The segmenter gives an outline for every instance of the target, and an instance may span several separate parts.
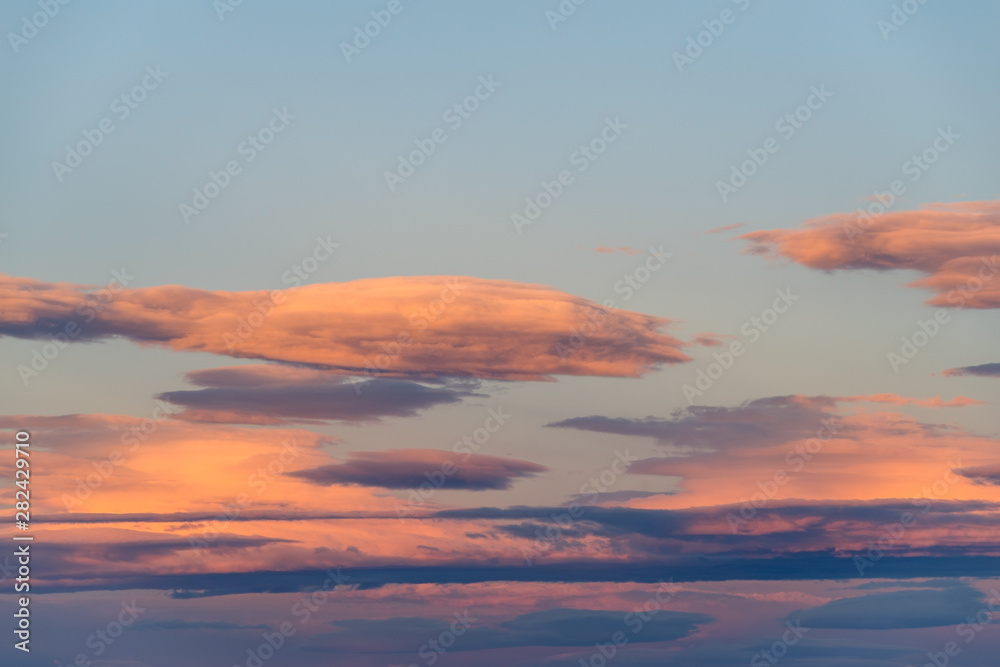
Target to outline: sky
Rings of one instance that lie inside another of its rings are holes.
[[[137,667],[286,665],[296,667],[764,665],[853,666],[994,665],[1000,639],[991,622],[1000,607],[997,310],[1000,306],[1000,192],[997,188],[997,4],[988,2],[757,2],[451,1],[108,3],[15,0],[1,6],[0,82],[10,94],[0,135],[0,428],[6,453],[0,461],[11,539],[0,560],[8,622],[2,664]],[[18,608],[30,609],[30,641],[19,650],[15,624]],[[19,583],[17,550],[30,545],[30,575]],[[17,501],[30,505],[27,529],[15,527]]]

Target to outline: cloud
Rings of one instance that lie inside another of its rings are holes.
[[[854,213],[831,215],[807,221],[798,229],[765,230],[743,234],[739,238],[749,242],[748,253],[785,257],[810,268],[828,271],[868,269],[879,270],[911,270],[923,273],[927,277],[908,283],[910,287],[928,289],[936,293],[927,303],[936,306],[983,308],[1000,308],[1000,280],[995,279],[1000,269],[996,256],[1000,249],[1000,201],[975,201],[929,205],[912,211],[889,212],[870,218],[870,222]]]
[[[190,524],[219,520],[221,515],[227,522],[247,522],[276,521],[280,522],[363,519],[398,518],[395,514],[388,512],[381,513],[363,512],[344,512],[336,513],[303,511],[299,510],[271,511],[246,510],[236,514],[224,515],[217,509],[199,512],[141,513],[91,513],[87,512],[57,513],[42,515],[32,519],[35,523],[64,524],[166,523]]]
[[[790,654],[810,667],[842,667],[847,664],[856,667],[897,667],[903,664],[911,664],[903,658],[914,653],[913,649],[896,646],[867,646],[850,644],[843,638],[832,640],[815,640],[805,637],[790,650]],[[750,651],[767,651],[773,656],[774,640],[771,636],[750,647]],[[746,664],[746,660],[738,661],[734,659],[732,664],[741,667]],[[847,663],[844,659],[855,659]],[[865,660],[865,662],[856,662],[856,660]],[[742,654],[745,658],[746,651]],[[760,658],[757,664],[761,664]]]
[[[964,540],[992,549],[995,520],[990,514],[1000,506],[997,502],[939,500],[932,504],[922,501],[821,502],[785,501],[758,508],[752,525],[759,529],[752,533],[733,533],[726,519],[730,514],[739,515],[740,505],[727,505],[671,510],[618,507],[584,506],[576,511],[572,526],[566,526],[567,508],[561,507],[470,508],[442,510],[432,515],[439,519],[478,519],[492,521],[528,521],[533,523],[501,524],[497,528],[510,535],[535,540],[538,527],[546,535],[545,526],[561,526],[559,531],[550,531],[548,535],[594,536],[610,540],[603,553],[629,553],[634,557],[669,556],[681,553],[731,557],[752,557],[765,552],[772,554],[829,550],[836,548],[839,553],[864,553],[871,535],[884,530],[884,525],[899,523],[901,516],[908,512],[914,519],[905,536],[884,547],[884,551],[900,555],[921,553],[929,545],[953,541],[941,534],[948,529],[965,531]]]
[[[348,586],[361,590],[377,589],[392,584],[465,584],[481,582],[560,582],[569,583],[602,582],[656,584],[668,576],[675,582],[708,581],[808,581],[826,579],[856,580],[857,571],[852,558],[823,553],[804,553],[792,557],[768,555],[764,557],[716,559],[694,556],[647,562],[627,562],[619,560],[607,562],[536,563],[532,566],[491,563],[452,563],[444,565],[415,565],[356,568],[344,568],[338,571]],[[175,600],[250,593],[310,592],[330,575],[328,567],[304,570],[265,570],[167,574],[107,572],[102,574],[83,576],[77,573],[65,573],[57,579],[38,581],[38,593],[62,593],[89,590],[166,590]],[[885,557],[877,563],[878,576],[883,579],[908,579],[938,576],[994,578],[1000,562],[1000,557],[951,554],[938,556]]]
[[[691,406],[676,410],[668,417],[629,418],[595,415],[565,419],[547,426],[654,439],[665,449],[662,456],[640,460],[632,464],[627,473],[674,477],[664,489],[676,491],[673,495],[627,501],[631,507],[673,507],[729,504],[764,493],[767,500],[789,499],[840,500],[911,497],[930,485],[946,483],[952,498],[968,498],[983,491],[951,474],[951,469],[992,462],[998,440],[978,436],[953,425],[923,422],[908,415],[871,406],[909,406],[937,409],[950,409],[982,404],[966,397],[921,399],[888,394],[842,396],[778,396],[751,400],[735,406]]]
[[[334,621],[339,631],[313,637],[304,648],[313,651],[375,652],[373,646],[380,652],[409,652],[455,627],[462,630],[450,651],[463,651],[536,646],[590,646],[599,638],[609,638],[616,632],[628,632],[630,643],[664,642],[676,640],[693,634],[700,625],[712,622],[714,618],[706,614],[663,610],[653,614],[645,614],[641,633],[634,634],[624,620],[629,611],[612,611],[566,608],[554,608],[528,613],[488,627],[477,619],[474,611],[465,610],[448,619],[441,620],[418,617],[398,617],[378,620],[350,619]]]
[[[745,223],[737,223],[728,225],[716,227],[703,232],[705,234],[716,234],[734,230],[745,226]]]
[[[1000,363],[989,363],[978,365],[948,369],[942,373],[946,376],[968,376],[991,377],[1000,377]]]
[[[49,577],[59,577],[65,574],[75,577],[98,571],[114,562],[118,576],[158,570],[163,564],[185,562],[193,556],[193,545],[187,537],[169,537],[125,529],[97,530],[49,533],[58,535],[60,541],[53,544],[39,570]],[[258,551],[266,547],[278,547],[295,544],[296,540],[274,537],[245,536],[222,534],[201,543],[198,558],[214,558],[220,563],[240,554]]]
[[[789,620],[801,622],[807,628],[864,629],[873,630],[938,627],[960,624],[969,617],[975,617],[985,606],[982,594],[977,590],[967,586],[955,587],[938,590],[919,590],[882,593],[839,599],[815,608],[795,612],[789,616]]]
[[[239,591],[295,591],[315,584],[316,579],[294,573],[341,566],[354,577],[346,582],[369,588],[395,583],[466,583],[486,581],[633,581],[649,583],[671,575],[678,580],[845,579],[859,576],[854,556],[867,557],[871,543],[908,513],[916,519],[889,544],[880,544],[884,556],[866,573],[880,578],[978,576],[996,570],[1000,546],[995,537],[998,502],[897,500],[873,502],[774,502],[757,510],[750,532],[733,533],[726,516],[740,512],[738,505],[667,510],[585,506],[571,516],[566,506],[456,509],[433,512],[430,508],[403,521],[392,511],[379,516],[301,516],[278,525],[241,514],[237,521],[219,515],[202,525],[193,517],[174,517],[174,526],[159,522],[143,530],[118,528],[123,524],[73,526],[73,514],[58,526],[44,524],[46,541],[58,545],[40,571],[46,591],[140,587],[180,589],[183,596],[218,595]],[[207,540],[210,548],[196,552],[189,540]],[[121,516],[124,523],[148,522],[146,516]],[[309,488],[299,488],[296,497],[312,496]],[[532,565],[525,564],[525,548],[532,554]],[[537,548],[539,535],[545,536],[545,548]],[[318,500],[336,507],[336,498]]]
[[[259,424],[315,423],[330,420],[353,422],[377,421],[383,417],[409,417],[435,405],[458,403],[465,397],[485,395],[472,391],[478,383],[449,381],[438,387],[405,380],[387,379],[369,380],[358,385],[347,381],[344,376],[311,369],[266,365],[262,366],[242,366],[195,371],[185,375],[188,381],[205,389],[166,392],[157,396],[161,400],[186,408],[178,417],[189,421]]]
[[[616,632],[631,629],[623,623],[628,611],[599,611],[583,609],[561,609],[557,608],[525,614],[500,624],[499,637],[491,638],[498,645],[573,646],[591,645],[595,638],[610,637]],[[656,614],[647,614],[649,621],[643,625],[641,634],[636,634],[629,639],[634,643],[671,641],[685,637],[696,631],[698,625],[713,622],[713,617],[705,614],[658,610]]]
[[[155,630],[269,630],[270,626],[263,624],[252,625],[218,621],[190,621],[179,619],[169,619],[167,620],[141,620],[132,625],[133,629],[146,631]]]
[[[736,338],[730,335],[724,335],[708,333],[699,333],[692,340],[692,344],[708,347],[719,347],[727,343],[728,340]]]
[[[675,410],[669,418],[648,417],[639,419],[593,416],[572,418],[548,424],[549,427],[568,428],[621,435],[653,437],[662,444],[672,446],[681,450],[712,450],[738,445],[744,447],[782,441],[813,434],[816,430],[819,419],[835,405],[836,399],[831,397],[809,397],[797,395],[764,398],[748,401],[736,407],[708,406],[691,406]]]
[[[294,472],[288,474],[321,485],[340,484],[370,486],[394,489],[410,489],[429,484],[435,488],[472,490],[507,489],[513,480],[546,471],[547,467],[524,461],[467,453],[459,456],[450,452],[425,449],[403,449],[378,452],[352,452],[348,461]]]
[[[902,406],[907,405],[932,408],[963,407],[985,405],[985,402],[962,396],[958,396],[950,400],[943,400],[939,396],[929,399],[919,399],[899,396],[892,394],[877,394],[873,395],[864,395],[840,397],[835,397],[834,400],[841,403],[846,402],[853,402],[876,403]]]
[[[759,644],[749,646],[732,638],[715,635],[703,644],[668,653],[661,649],[644,649],[621,651],[616,654],[613,661],[614,667],[700,667],[708,665],[712,667],[745,667],[749,664],[766,665],[778,664],[779,659],[773,651],[774,637],[762,637]],[[845,638],[815,641],[806,636],[783,654],[782,664],[799,664],[815,667],[894,667],[911,663],[903,661],[903,656],[913,655],[915,650],[896,646],[861,646],[848,644]],[[559,656],[523,663],[523,667],[580,667],[580,659],[586,660],[592,656],[589,652],[571,657]],[[762,650],[767,650],[770,660],[755,654]],[[776,631],[779,637],[786,628],[783,626]],[[756,657],[756,662],[748,662],[748,656]],[[789,663],[792,658],[800,662]]]
[[[164,539],[110,542],[104,543],[88,543],[80,542],[55,545],[53,551],[72,555],[74,558],[107,561],[119,561],[136,562],[157,557],[192,550],[192,544],[187,538],[182,539]],[[253,549],[273,544],[290,543],[295,541],[278,538],[229,536],[216,537],[209,543],[204,544],[203,548],[225,551],[235,549]]]
[[[617,484],[588,494],[577,484],[561,487],[566,495],[579,491],[578,503],[600,503],[573,517],[557,495],[547,507],[436,513],[441,504],[420,506],[403,520],[397,514],[401,494],[384,491],[428,485],[445,489],[505,489],[546,469],[536,463],[436,450],[399,450],[331,458],[328,436],[295,429],[246,428],[165,419],[132,448],[127,438],[142,431],[143,419],[113,415],[0,417],[0,427],[31,427],[38,448],[32,451],[34,465],[49,471],[45,487],[33,501],[49,521],[40,525],[53,543],[127,543],[121,549],[82,547],[47,576],[79,584],[108,585],[108,579],[138,577],[146,573],[252,572],[360,565],[407,567],[421,564],[466,567],[476,563],[522,565],[528,548],[536,564],[580,562],[595,567],[614,561],[670,564],[688,558],[710,559],[694,570],[702,577],[721,560],[743,561],[729,573],[746,577],[751,568],[787,567],[775,560],[809,553],[861,554],[907,511],[919,519],[885,551],[891,557],[955,558],[1000,553],[995,536],[996,501],[1000,500],[1000,485],[977,484],[975,477],[952,472],[996,464],[996,439],[973,435],[954,425],[927,423],[883,408],[895,404],[957,405],[964,402],[877,395],[837,397],[776,396],[733,406],[697,406],[665,419],[594,418],[601,429],[663,441],[664,457],[633,463],[629,473],[676,475],[679,480],[621,475]],[[294,540],[249,546],[222,542],[202,556],[156,542],[166,534],[182,540],[210,534],[233,538]],[[125,536],[111,532],[127,523],[148,523],[145,534]],[[833,438],[809,444],[827,421],[835,427]],[[538,532],[553,537],[550,548],[535,549]],[[79,518],[66,511],[65,497],[74,499]],[[882,558],[876,573],[893,571]],[[734,528],[729,514],[748,519]],[[676,493],[624,493],[636,489]],[[130,515],[107,516],[127,509]]]
[[[639,491],[623,490],[621,491],[575,494],[571,497],[574,502],[587,500],[591,504],[616,504],[639,498],[647,498],[660,495],[670,495],[676,492],[671,491]]]
[[[902,581],[898,582],[884,581],[869,581],[849,588],[857,590],[896,588],[918,589],[937,588],[948,588],[967,585],[961,579],[955,578],[937,578],[923,581]]]
[[[955,470],[956,473],[971,480],[976,484],[989,485],[1000,485],[1000,465],[984,465],[984,466],[961,468]]]
[[[539,285],[467,277],[437,276],[392,277],[310,285],[284,290],[245,292],[211,291],[175,286],[108,291],[104,301],[87,302],[88,287],[0,275],[0,299],[5,307],[0,319],[0,335],[34,339],[57,334],[71,341],[89,341],[121,336],[141,344],[308,366],[345,373],[403,377],[467,376],[519,380],[545,380],[556,374],[637,377],[661,365],[691,361],[682,349],[687,344],[661,331],[671,320],[622,310],[607,310],[594,302]],[[603,322],[572,355],[559,356],[557,345],[594,317]]]
[[[887,573],[900,566],[882,567],[892,559],[904,559],[908,565],[916,566],[922,557],[936,559],[944,568],[951,559],[986,553],[1000,554],[994,535],[996,502],[899,501],[829,503],[777,502],[761,508],[748,521],[749,531],[733,531],[729,518],[742,516],[740,505],[664,510],[585,506],[578,509],[571,525],[566,508],[480,508],[445,510],[433,515],[437,518],[497,522],[486,533],[520,541],[520,551],[527,549],[536,563],[584,564],[597,565],[625,557],[634,564],[658,562],[673,575],[690,567],[701,571],[700,576],[709,576],[713,568],[733,567],[748,572],[731,578],[799,578],[799,567],[827,556],[868,558],[870,544],[892,526],[896,534],[890,544],[879,543],[883,553],[875,571],[879,577],[893,577]],[[852,561],[853,575],[844,570],[838,577],[858,576],[857,564]],[[944,575],[931,569],[910,576]],[[817,567],[841,568],[834,560]],[[898,532],[902,516],[910,526]],[[784,574],[773,567],[786,567]],[[749,573],[755,566],[760,572]]]
[[[29,427],[37,443],[32,452],[34,464],[47,471],[45,488],[31,498],[40,515],[56,520],[72,511],[98,515],[127,511],[138,517],[160,512],[183,515],[230,513],[240,497],[246,497],[236,512],[292,514],[294,510],[305,514],[330,513],[330,508],[343,515],[359,512],[391,511],[395,499],[375,497],[372,491],[354,487],[318,488],[282,473],[319,466],[332,461],[327,450],[338,442],[336,437],[299,428],[272,429],[188,422],[169,418],[159,405],[145,419],[131,416],[102,414],[46,416],[34,415],[0,416],[0,436],[14,438],[10,430]],[[0,462],[0,475],[13,466],[12,459]]]

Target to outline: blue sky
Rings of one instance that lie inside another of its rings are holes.
[[[768,397],[852,397],[834,404],[802,399],[809,415],[836,413],[863,431],[877,419],[950,426],[969,439],[998,437],[995,409],[1000,387],[993,378],[942,376],[944,370],[995,362],[997,306],[950,309],[950,319],[911,362],[894,372],[886,357],[933,315],[932,291],[903,285],[936,272],[912,257],[937,253],[929,231],[925,248],[899,251],[892,266],[844,262],[829,270],[775,241],[770,258],[748,253],[743,233],[810,229],[805,222],[850,213],[900,179],[906,190],[890,207],[902,223],[921,217],[920,207],[1000,200],[997,185],[997,4],[925,2],[892,32],[893,2],[765,3],[753,0],[676,3],[399,1],[397,14],[348,59],[343,48],[391,3],[245,2],[220,13],[220,3],[67,3],[29,38],[17,38],[40,4],[18,0],[0,7],[6,38],[0,54],[0,83],[8,93],[0,170],[0,274],[47,284],[37,303],[104,287],[118,270],[150,311],[170,309],[149,296],[172,284],[189,288],[184,304],[238,292],[287,289],[287,275],[325,244],[340,244],[304,279],[333,310],[350,296],[336,285],[369,278],[423,290],[425,276],[466,276],[480,289],[542,284],[545,310],[518,319],[505,310],[516,299],[505,291],[475,306],[485,323],[469,337],[505,359],[502,349],[574,299],[615,300],[623,327],[663,317],[691,360],[674,365],[643,360],[633,374],[616,365],[633,353],[610,349],[610,372],[541,372],[551,381],[537,382],[453,365],[419,376],[452,398],[429,398],[417,418],[396,405],[377,422],[325,419],[295,423],[341,444],[320,450],[328,458],[401,449],[441,450],[482,424],[486,409],[501,405],[515,416],[482,453],[533,463],[551,471],[519,480],[514,494],[505,485],[443,489],[434,499],[445,507],[559,506],[623,446],[650,461],[662,455],[663,438],[635,437],[653,420],[698,421],[682,391],[735,339],[747,350],[695,403],[741,414],[747,403]],[[69,345],[28,383],[18,371],[45,342],[46,317],[18,319],[30,289],[17,282],[0,323],[4,415],[149,417],[157,394],[194,388],[184,374],[225,366],[280,369],[268,382],[282,382],[288,365],[318,373],[321,361],[283,358],[280,353],[221,355],[217,349],[134,335],[144,325],[123,315],[99,341]],[[709,500],[685,474],[637,473],[616,490],[681,495],[623,502],[630,509],[687,510]],[[519,231],[510,219],[566,170],[572,179],[536,220]],[[385,175],[438,130],[444,139],[406,181],[391,189]],[[753,343],[740,329],[771,307],[778,289],[799,298]],[[777,147],[736,192],[721,198],[718,184],[771,141]],[[615,286],[646,263],[651,247],[671,255],[626,301]],[[344,495],[345,507],[380,506],[406,494],[392,485]],[[312,344],[329,334],[364,338],[367,325],[329,312]],[[905,165],[947,132],[958,136],[917,179]],[[53,165],[97,130],[102,139],[69,173]],[[214,175],[227,183],[196,216],[182,212]],[[621,420],[615,428],[549,428],[548,424],[587,416]],[[610,126],[621,129],[582,171],[579,152]],[[979,402],[945,414],[927,399],[962,395]],[[496,82],[458,125],[449,111],[484,90],[482,81]],[[881,393],[905,398],[889,408],[851,408]],[[811,101],[810,116],[791,132],[779,123]],[[311,390],[336,392],[336,378],[299,377]],[[889,486],[853,500],[892,499],[901,489]],[[270,133],[274,140],[249,152],[250,137]],[[408,302],[377,313],[385,319],[416,306]],[[833,599],[818,586],[796,600]],[[182,330],[193,312],[179,312],[169,325]],[[564,21],[552,22],[561,5],[576,8]],[[679,72],[675,52],[695,56]],[[702,33],[701,53],[686,50]],[[10,333],[26,322],[33,334]],[[718,506],[739,499],[711,496]]]

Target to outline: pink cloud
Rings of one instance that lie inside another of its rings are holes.
[[[606,310],[595,302],[544,286],[509,281],[449,276],[393,277],[311,285],[284,290],[240,292],[210,291],[177,286],[109,290],[105,301],[87,303],[88,288],[81,286],[0,275],[0,299],[5,307],[0,316],[0,335],[45,339],[54,334],[70,341],[122,336],[141,344],[303,365],[344,373],[404,377],[462,376],[543,381],[554,375],[584,375],[637,377],[661,365],[691,361],[682,349],[687,344],[663,332],[671,320],[618,309]],[[594,318],[602,322],[571,355],[559,355],[559,345]]]
[[[1000,280],[994,279],[1000,270],[996,255],[1000,250],[1000,201],[969,202],[930,204],[918,210],[894,212],[871,216],[854,213],[836,214],[807,221],[799,228],[756,231],[738,237],[749,242],[748,253],[785,257],[805,266],[826,271],[858,269],[893,270],[914,270],[926,275],[907,286],[931,290],[936,294],[926,302],[931,305],[951,307],[1000,308]]]

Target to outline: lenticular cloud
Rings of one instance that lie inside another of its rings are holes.
[[[202,290],[178,286],[102,290],[98,299],[89,287],[0,275],[0,335],[67,342],[89,341],[121,336],[141,344],[294,364],[358,375],[400,377],[464,376],[524,380],[545,380],[554,375],[581,375],[637,377],[661,364],[690,361],[682,351],[685,343],[661,331],[670,320],[622,310],[605,310],[597,303],[543,286],[509,281],[450,276],[394,277],[309,285],[285,290],[236,292]]]

